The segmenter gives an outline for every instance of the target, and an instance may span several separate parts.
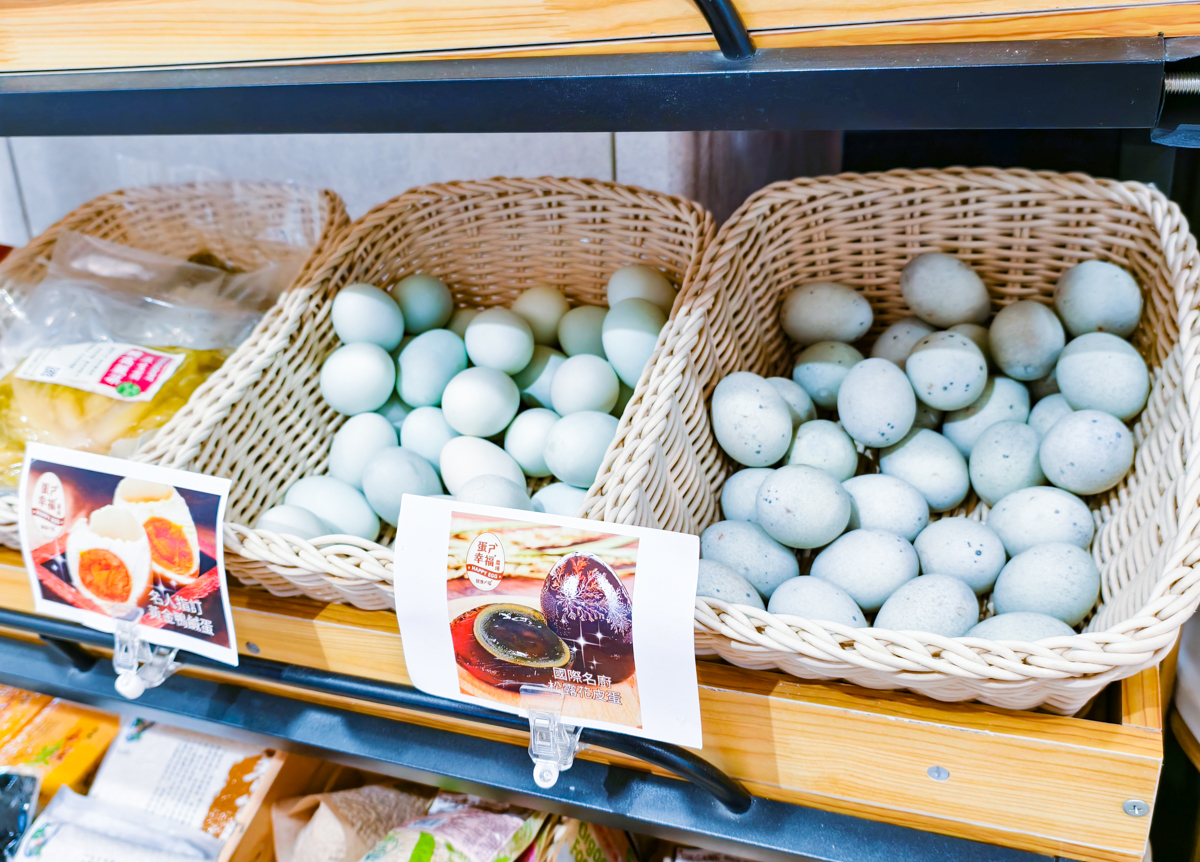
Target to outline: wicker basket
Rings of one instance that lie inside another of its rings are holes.
[[[292,443],[308,421],[299,392],[307,381],[295,371],[309,369],[314,375],[325,352],[308,337],[327,316],[326,300],[310,277],[316,263],[350,224],[341,198],[329,191],[314,192],[274,183],[203,183],[139,188],[106,194],[79,207],[26,246],[13,252],[0,267],[0,286],[35,283],[42,278],[54,244],[62,230],[71,230],[161,254],[184,258],[205,250],[242,268],[255,269],[273,261],[258,238],[263,237],[282,246],[311,248],[298,274],[250,335],[174,416],[148,440],[133,458],[228,477],[235,482],[227,517],[235,519],[276,497],[284,477],[307,470],[316,446]],[[18,548],[16,497],[12,493],[0,498],[0,543]],[[281,438],[293,444],[286,447],[274,445]]]
[[[312,275],[314,293],[328,301],[338,289],[360,280],[387,288],[413,272],[428,272],[447,282],[459,307],[507,306],[524,288],[537,283],[556,286],[575,304],[604,304],[607,279],[616,268],[639,261],[662,269],[687,294],[715,229],[709,213],[694,202],[636,188],[591,180],[539,178],[490,180],[418,187],[379,206],[361,218]],[[271,493],[243,501],[226,527],[227,569],[245,583],[263,586],[278,596],[305,595],[323,601],[348,602],[368,610],[394,607],[392,550],[383,544],[337,536],[300,541],[238,525],[252,524],[265,507],[278,503],[287,484],[302,475],[324,472],[331,438],[343,419],[321,403],[314,369],[337,343],[326,313],[308,334],[315,350],[303,402],[310,425],[305,429],[306,469],[271,478]]]
[[[802,282],[826,279],[853,286],[869,298],[876,315],[871,337],[908,313],[898,290],[899,271],[914,254],[935,249],[959,255],[985,280],[996,307],[1024,298],[1048,302],[1062,270],[1084,259],[1101,258],[1129,268],[1145,290],[1145,314],[1132,340],[1150,365],[1153,385],[1149,401],[1134,429],[1138,447],[1134,470],[1116,489],[1089,500],[1097,526],[1092,552],[1102,574],[1102,601],[1082,634],[1015,649],[979,639],[905,635],[877,629],[850,629],[706,599],[696,600],[696,650],[750,668],[777,668],[805,679],[842,679],[879,689],[906,688],[946,701],[977,699],[997,706],[1075,712],[1106,684],[1152,665],[1164,656],[1200,599],[1199,495],[1200,491],[1198,353],[1200,333],[1196,291],[1200,268],[1195,242],[1177,206],[1148,186],[1069,175],[1017,171],[955,169],[828,177],[773,184],[755,194],[721,227],[692,286],[675,304],[671,323],[625,420],[586,506],[589,517],[697,533],[720,518],[719,495],[723,480],[736,468],[718,448],[709,425],[707,402],[721,377],[738,369],[789,377],[797,348],[782,332],[777,311],[782,294]],[[986,507],[971,498],[955,514],[986,518]]]

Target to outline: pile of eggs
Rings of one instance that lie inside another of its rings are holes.
[[[856,628],[870,624],[886,630],[1024,641],[1071,634],[1099,599],[1100,575],[1088,550],[1094,534],[1094,516],[1080,496],[1103,493],[1117,485],[1133,466],[1135,448],[1130,421],[1146,404],[1151,382],[1145,362],[1128,340],[1142,315],[1142,291],[1128,272],[1110,263],[1089,260],[1066,271],[1057,282],[1051,305],[1021,299],[992,314],[989,294],[976,272],[955,256],[928,252],[909,261],[900,277],[901,294],[913,314],[883,330],[866,358],[852,344],[869,333],[873,312],[863,295],[837,283],[809,283],[790,291],[779,308],[783,330],[801,348],[790,380],[737,372],[719,381],[711,402],[712,429],[721,449],[745,468],[729,477],[720,494],[724,518],[702,533],[698,595],[784,614]],[[971,490],[990,507],[986,523],[964,517],[930,518],[963,505]]]
[[[320,371],[320,392],[327,405],[349,417],[332,438],[328,475],[304,477],[287,489],[283,504],[264,512],[255,527],[305,539],[338,533],[375,541],[384,522],[395,527],[405,493],[574,516],[595,479],[622,412],[665,324],[677,291],[659,270],[632,264],[616,271],[607,283],[608,307],[571,305],[559,291],[546,285],[527,288],[508,308],[456,308],[447,285],[427,274],[408,275],[389,292],[368,284],[349,284],[332,302],[332,325],[343,344],[329,355]],[[526,478],[557,478],[529,497]]]

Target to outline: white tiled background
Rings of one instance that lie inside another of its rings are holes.
[[[840,160],[840,136],[830,133],[730,133],[688,133],[285,135],[0,138],[0,244],[21,245],[80,204],[100,194],[129,185],[198,178],[293,181],[301,185],[333,189],[343,197],[352,217],[414,186],[426,183],[503,176],[575,176],[617,181],[694,198],[710,207],[721,220],[748,194],[774,179],[837,171]]]

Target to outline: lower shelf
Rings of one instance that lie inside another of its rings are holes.
[[[553,810],[763,859],[785,854],[827,859],[920,858],[1029,858],[931,833],[1037,853],[1100,862],[1133,862],[1143,857],[1151,817],[1130,817],[1121,806],[1130,799],[1153,803],[1162,759],[1162,720],[1157,673],[1150,671],[1125,681],[1112,707],[1117,723],[998,709],[974,704],[940,704],[910,694],[870,691],[842,685],[805,684],[784,675],[699,663],[705,746],[701,754],[759,796],[748,815],[734,816],[682,781],[633,771],[646,765],[600,749],[587,750],[548,798],[535,786],[521,734],[268,683],[231,684],[224,672],[196,668],[143,696],[136,709],[162,710],[177,724],[188,718],[284,740],[300,751],[311,748],[349,763],[436,783],[527,798]],[[235,589],[234,620],[242,654],[408,685],[395,616]],[[0,681],[109,706],[120,703],[113,692],[110,667],[80,674],[28,641],[4,640]],[[0,564],[0,607],[32,611],[28,581],[18,561],[8,556]]]

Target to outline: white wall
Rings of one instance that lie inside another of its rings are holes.
[[[723,219],[748,193],[770,180],[795,175],[797,164],[819,173],[837,170],[841,137],[825,134],[734,133],[438,134],[160,136],[28,138],[0,139],[0,244],[21,245],[79,205],[100,194],[127,186],[202,178],[265,179],[333,189],[344,198],[352,218],[415,185],[503,176],[576,176],[623,182],[698,199]]]

